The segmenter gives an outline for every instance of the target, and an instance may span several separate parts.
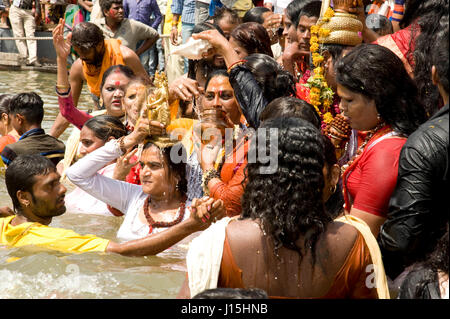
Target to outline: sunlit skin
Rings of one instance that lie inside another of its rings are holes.
[[[17,225],[29,220],[38,222],[44,225],[48,225],[51,221],[53,217],[62,215],[66,210],[64,199],[67,190],[65,186],[60,183],[60,176],[56,171],[52,171],[45,175],[35,175],[34,178],[35,182],[32,188],[31,192],[18,191],[17,197],[22,205],[22,215],[17,215],[10,224]]]
[[[283,36],[287,39],[288,43],[295,42],[297,39],[297,32],[295,26],[293,25],[291,20],[285,15],[284,16],[283,25],[284,27],[283,32]]]
[[[230,83],[228,78],[223,76],[216,76],[210,80],[206,89],[203,100],[203,109],[222,108],[226,113],[231,122],[235,124],[239,124],[241,115],[240,109],[235,97],[233,88]]]
[[[178,181],[178,177],[173,175],[169,170],[169,165],[166,161],[159,148],[155,146],[151,146],[144,150],[139,161],[141,167],[140,174],[140,178],[143,192],[150,195],[152,200],[150,205],[151,215],[154,220],[171,221],[174,219],[181,202],[181,197],[179,193],[176,189],[176,185]],[[142,209],[140,214],[140,218],[143,223],[147,223],[145,216]],[[159,214],[156,217],[152,214]]]
[[[101,91],[102,100],[105,107],[108,115],[119,117],[124,115],[122,104],[125,93],[126,88],[130,80],[127,76],[120,72],[112,72],[106,79]]]
[[[300,52],[303,55],[309,55],[310,53],[310,41],[311,35],[310,30],[311,26],[315,25],[318,19],[317,17],[313,17],[301,16],[299,23],[296,30],[298,44]]]
[[[248,57],[248,52],[242,47],[238,41],[237,41],[232,37],[230,37],[229,42],[237,54],[238,54],[239,58],[240,59],[244,59],[247,55]]]
[[[94,131],[85,126],[83,126],[80,132],[80,140],[81,144],[79,149],[80,157],[82,157],[88,154],[97,149],[105,144],[105,142],[97,137],[95,135]]]
[[[364,96],[364,95],[354,92],[339,84],[337,84],[337,93],[341,99],[339,106],[341,113],[349,120],[351,128],[361,131],[367,131],[375,128],[378,123],[378,113],[376,107],[375,101]]]

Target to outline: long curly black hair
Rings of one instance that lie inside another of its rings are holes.
[[[411,30],[412,34],[411,39],[416,37],[414,49],[411,42],[410,48],[407,54],[413,54],[414,60],[414,77],[418,87],[419,95],[425,106],[428,117],[430,116],[438,109],[440,95],[437,87],[431,82],[431,65],[430,56],[432,52],[432,44],[436,41],[435,37],[438,30],[442,28],[445,23],[448,28],[449,0],[407,0],[405,3],[405,13],[399,25],[403,28],[412,24]]]
[[[307,121],[298,118],[280,117],[265,121],[260,128],[266,129],[269,136],[270,128],[276,129],[278,133],[275,139],[266,138],[263,142],[258,139],[258,143],[251,143],[250,153],[263,143],[270,150],[270,143],[278,142],[276,154],[278,158],[277,168],[273,174],[262,174],[263,164],[259,162],[249,163],[246,168],[246,179],[247,183],[242,200],[243,206],[241,218],[258,219],[263,232],[270,236],[273,241],[276,256],[279,248],[283,247],[297,251],[302,256],[302,247],[298,247],[296,243],[300,236],[308,234],[304,246],[305,251],[311,250],[313,259],[315,262],[315,246],[319,237],[333,219],[326,213],[322,199],[322,190],[324,186],[324,180],[322,171],[324,164],[324,144],[320,131]]]

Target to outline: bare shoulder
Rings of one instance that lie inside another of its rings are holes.
[[[78,58],[72,65],[70,69],[70,75],[71,79],[75,79],[84,80],[82,61],[82,60]]]
[[[324,238],[327,245],[332,251],[336,250],[337,251],[349,251],[353,246],[357,238],[358,234],[358,230],[353,226],[342,222],[334,221],[329,224],[327,230],[324,235]]]
[[[237,219],[237,220],[232,221],[227,225],[226,232],[228,240],[231,246],[236,247],[236,245],[241,246],[252,246],[261,242],[261,238],[263,234],[259,224],[255,221],[250,219],[245,219],[241,220]]]
[[[123,45],[120,45],[121,52],[124,60],[128,60],[133,59],[131,60],[139,59],[135,52],[129,48]]]

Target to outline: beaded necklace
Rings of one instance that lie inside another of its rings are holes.
[[[143,209],[146,219],[149,224],[149,233],[152,233],[153,229],[154,228],[163,227],[167,228],[175,225],[181,222],[183,219],[185,212],[185,208],[186,196],[183,196],[181,206],[180,204],[179,210],[179,214],[177,218],[170,222],[165,222],[161,221],[157,222],[152,218],[149,212],[149,205],[151,201],[150,194],[145,201]]]
[[[378,133],[383,133],[380,135],[385,135],[383,134],[388,132],[387,131],[391,130],[390,126],[387,127],[385,123],[381,122],[373,129],[368,132],[363,142],[358,148],[355,155],[345,164],[341,166],[341,175],[343,175],[346,170],[352,165],[359,156],[363,153],[364,149],[368,143],[372,138],[372,137]]]

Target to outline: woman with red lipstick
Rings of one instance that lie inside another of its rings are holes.
[[[377,237],[380,227],[386,219],[389,201],[397,180],[400,151],[407,138],[426,118],[423,105],[419,98],[417,86],[408,75],[400,59],[391,51],[381,46],[369,44],[361,44],[345,56],[339,59],[335,67],[336,71],[337,93],[341,99],[340,108],[344,116],[348,118],[352,128],[365,133],[364,139],[358,143],[359,147],[355,156],[347,164],[342,167],[345,208],[348,213],[364,220],[371,229],[373,235]]]

